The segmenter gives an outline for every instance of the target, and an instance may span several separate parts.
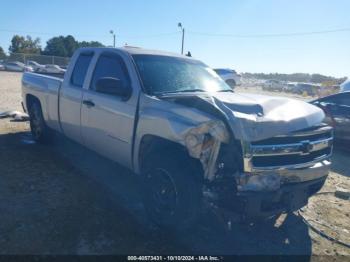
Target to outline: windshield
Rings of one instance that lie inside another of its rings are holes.
[[[184,58],[149,55],[132,55],[135,61],[144,86],[148,93],[157,95],[158,94],[185,92],[190,92],[194,91],[199,92],[209,92],[232,91],[232,90],[213,70],[201,62]]]

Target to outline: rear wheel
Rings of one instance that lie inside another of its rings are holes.
[[[191,167],[191,163],[184,158],[179,158],[167,156],[161,156],[157,157],[151,157],[146,160],[148,164],[144,169],[143,175],[145,188],[144,195],[144,204],[149,217],[155,224],[161,227],[180,229],[184,229],[190,227],[196,220],[200,211],[202,200],[202,190],[200,181],[195,176]]]
[[[52,133],[50,129],[47,126],[44,120],[41,107],[39,103],[35,101],[31,104],[29,109],[30,123],[31,132],[34,139],[36,141],[40,143],[46,143],[50,141],[52,137]]]

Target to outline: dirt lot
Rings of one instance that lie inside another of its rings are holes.
[[[347,260],[350,253],[350,249],[325,238],[311,230],[298,214],[282,216],[274,226],[246,226],[234,224],[229,232],[212,210],[205,211],[198,224],[188,233],[161,232],[147,222],[140,197],[141,188],[136,177],[127,170],[64,138],[57,136],[53,146],[39,145],[33,142],[30,136],[28,122],[15,122],[10,119],[0,119],[0,254],[198,254],[268,254],[331,255],[340,254],[348,257],[337,257],[337,260]],[[350,171],[349,167],[350,153],[335,149],[332,171],[322,192],[331,192],[316,195],[301,213],[308,220],[310,224],[327,235],[350,244],[350,201],[336,198],[333,193],[338,186],[350,189]],[[12,73],[0,72],[0,112],[6,110],[20,110],[20,73]],[[330,257],[325,256],[321,257],[325,262]],[[251,89],[243,89],[239,92],[252,91]]]

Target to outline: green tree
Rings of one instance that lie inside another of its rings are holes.
[[[97,41],[84,41],[80,42],[76,41],[74,37],[70,35],[66,36],[62,36],[54,37],[48,40],[45,48],[43,52],[43,54],[48,55],[60,56],[65,57],[71,57],[76,49],[82,47],[101,47],[105,46],[101,43]]]
[[[6,55],[2,47],[0,47],[0,59],[2,59],[6,58]]]
[[[11,40],[11,44],[9,48],[10,53],[22,53],[33,54],[37,54],[41,52],[40,39],[38,38],[33,39],[30,35],[25,36],[27,37],[16,35],[15,34]]]
[[[337,83],[341,82],[343,78],[336,78],[331,76],[327,76],[319,74],[314,74],[300,73],[286,74],[272,73],[268,74],[262,73],[243,73],[243,76],[247,78],[252,78],[268,80],[270,79],[282,81],[301,82],[308,82],[317,83],[330,82],[334,81]]]
[[[91,42],[85,41],[80,42],[78,43],[79,47],[103,47],[105,46],[101,43],[97,41],[89,41]]]
[[[64,38],[64,43],[68,58],[69,57],[71,57],[76,49],[78,48],[78,43],[74,38],[73,36],[69,35]]]
[[[68,55],[68,53],[65,46],[65,40],[64,42],[65,37],[63,36],[57,36],[59,37],[54,37],[48,40],[45,48],[43,54],[47,55],[51,55],[58,56],[67,57]]]

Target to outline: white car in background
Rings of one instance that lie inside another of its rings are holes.
[[[63,69],[57,65],[52,64],[48,64],[41,68],[38,68],[37,72],[43,73],[56,74],[64,74],[66,70]]]
[[[236,72],[235,70],[229,69],[214,69],[215,72],[229,85],[232,89],[241,84],[241,75]]]
[[[45,67],[45,65],[39,64],[39,63],[35,61],[30,60],[28,61],[27,62],[27,66],[28,66],[32,67],[35,72],[36,72],[40,69]]]
[[[34,71],[32,67],[28,66],[27,67],[24,63],[16,61],[17,62],[8,62],[3,66],[5,66],[5,70],[10,71],[23,72],[27,71],[28,72],[32,72]]]
[[[283,91],[284,86],[285,88],[285,83],[281,81],[273,79],[268,79],[270,80],[267,80],[263,83],[262,88],[263,90],[268,91],[275,92],[279,92]]]

